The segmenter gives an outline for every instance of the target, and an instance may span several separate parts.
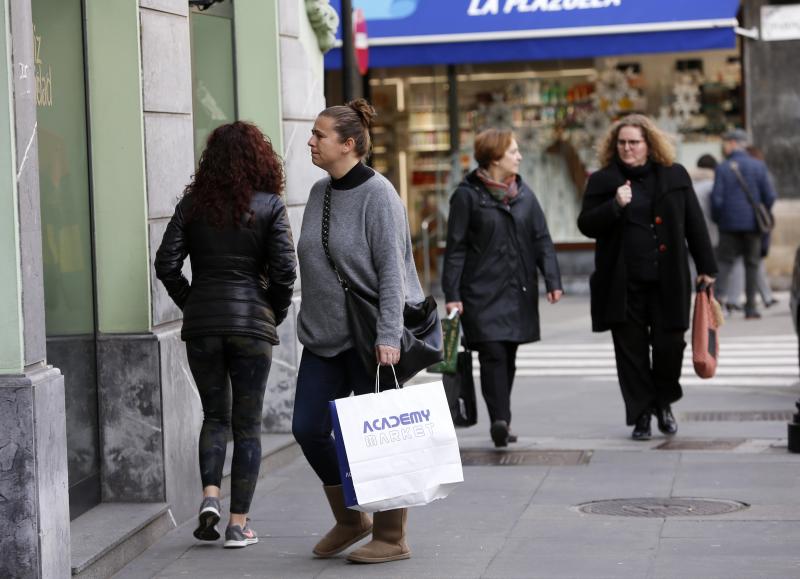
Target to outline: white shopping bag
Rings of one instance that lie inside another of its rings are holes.
[[[371,512],[423,505],[447,496],[457,483],[464,482],[458,442],[441,380],[369,394],[334,400],[330,404],[346,507],[365,512]]]

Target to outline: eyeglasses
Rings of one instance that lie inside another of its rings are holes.
[[[617,140],[617,145],[622,148],[629,146],[633,148],[639,145],[645,141],[641,140],[625,140],[619,139],[621,140]]]

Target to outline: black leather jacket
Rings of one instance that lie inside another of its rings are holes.
[[[254,193],[250,206],[254,214],[252,224],[218,229],[199,219],[188,219],[192,197],[185,197],[177,206],[156,255],[155,264],[156,275],[166,287],[168,293],[184,314],[182,339],[212,335],[244,335],[264,339],[273,344],[279,344],[276,328],[286,316],[291,302],[296,274],[296,256],[286,209],[281,196],[267,193]],[[191,285],[180,269],[188,254],[192,270]]]

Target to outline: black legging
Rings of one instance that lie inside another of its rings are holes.
[[[248,514],[256,485],[261,461],[261,445],[260,438],[263,400],[271,362],[272,345],[264,340],[241,336],[207,336],[188,340],[186,344],[188,361],[200,395],[204,414],[199,440],[199,462],[203,487],[221,485],[227,442],[227,430],[232,426],[234,445],[231,475],[231,499],[230,512],[236,514]]]

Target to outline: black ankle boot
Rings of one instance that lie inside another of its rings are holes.
[[[673,435],[677,433],[678,427],[677,422],[671,410],[670,405],[667,405],[662,408],[655,408],[655,414],[657,419],[658,429],[664,434],[669,435]]]
[[[632,439],[637,440],[648,440],[652,437],[651,426],[651,415],[650,411],[644,411],[636,421],[632,434]]]
[[[495,420],[490,427],[490,435],[496,447],[506,447],[508,444],[509,429],[508,424],[505,420]]]

